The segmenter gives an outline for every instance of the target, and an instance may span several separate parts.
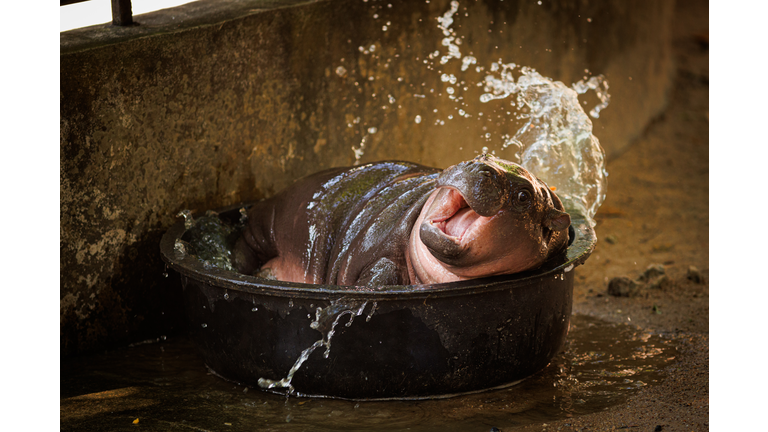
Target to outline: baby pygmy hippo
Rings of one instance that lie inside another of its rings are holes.
[[[559,199],[546,184],[517,164],[484,154],[470,161],[460,163],[442,171],[407,162],[393,161],[373,163],[353,168],[334,168],[305,177],[271,198],[261,201],[249,209],[247,223],[235,247],[232,264],[242,273],[252,274],[260,269],[269,269],[278,280],[317,284],[369,286],[441,283],[501,274],[509,274],[536,268],[567,245],[570,219]]]

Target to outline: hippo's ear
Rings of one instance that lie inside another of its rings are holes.
[[[569,214],[559,210],[552,208],[547,214],[544,218],[543,223],[544,226],[553,231],[561,231],[567,229],[571,223]]]

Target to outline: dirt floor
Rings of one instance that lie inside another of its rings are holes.
[[[519,430],[589,430],[700,431],[709,429],[709,81],[708,6],[706,2],[678,2],[674,44],[677,57],[678,71],[667,109],[624,154],[608,162],[609,180],[607,199],[597,215],[598,244],[587,265],[578,269],[574,295],[574,313],[588,314],[611,322],[625,322],[672,337],[679,342],[677,359],[667,370],[668,375],[664,383],[641,392],[626,404],[607,411],[543,425],[532,425]],[[650,270],[646,280],[638,280],[650,265],[660,270]]]

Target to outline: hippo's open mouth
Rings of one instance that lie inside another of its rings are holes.
[[[433,212],[429,215],[428,220],[431,224],[447,236],[456,239],[459,243],[463,240],[468,232],[470,232],[485,219],[473,210],[458,190],[450,188],[445,188],[443,193],[437,196]]]
[[[491,218],[479,215],[470,207],[467,201],[457,189],[443,186],[439,189],[420,228],[419,234],[422,242],[434,256],[442,261],[450,264],[468,252],[469,245],[476,236],[475,232]]]

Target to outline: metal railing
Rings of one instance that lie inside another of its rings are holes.
[[[133,24],[131,0],[111,0],[112,20],[112,25],[123,26],[128,26]],[[84,2],[89,0],[60,0],[60,6],[63,6],[71,4]]]

